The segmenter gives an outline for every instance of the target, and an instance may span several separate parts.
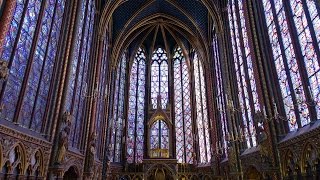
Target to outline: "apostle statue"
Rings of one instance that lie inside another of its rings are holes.
[[[92,172],[93,170],[95,160],[96,150],[96,140],[97,136],[96,133],[92,133],[90,139],[88,151],[88,168],[89,172]]]
[[[69,126],[65,126],[64,128],[59,134],[58,148],[56,161],[57,164],[61,164],[63,163],[66,152],[68,149],[68,144],[70,143],[68,143],[70,131],[70,127]]]

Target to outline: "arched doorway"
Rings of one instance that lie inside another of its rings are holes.
[[[68,171],[65,172],[63,178],[65,180],[75,180],[79,179],[78,172],[77,174],[77,170],[76,168],[72,166],[72,167],[69,168]]]
[[[245,176],[246,176],[245,179],[252,180],[258,180],[262,179],[262,175],[255,167],[251,166],[247,169]]]

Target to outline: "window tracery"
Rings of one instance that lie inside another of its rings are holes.
[[[168,82],[169,78],[168,59],[166,51],[162,48],[158,47],[153,53],[151,65],[151,100],[153,108],[156,109],[157,107],[157,103],[158,95],[162,96],[161,97],[161,101],[162,109],[166,109],[169,98],[168,94],[169,92]]]

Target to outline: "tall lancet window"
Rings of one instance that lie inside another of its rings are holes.
[[[127,136],[127,159],[128,163],[141,163],[143,158],[144,136],[145,106],[145,90],[146,68],[146,60],[145,49],[139,48],[137,53],[132,64],[130,75],[129,99],[128,120],[127,129],[128,127]]]
[[[205,83],[203,67],[201,62],[196,53],[195,53],[193,61],[194,65],[195,90],[196,104],[196,118],[198,134],[198,138],[200,154],[200,163],[206,163],[210,162],[211,158],[211,149],[210,142],[209,125],[207,104],[206,93],[206,87]]]
[[[167,107],[168,99],[168,60],[166,51],[162,48],[158,47],[153,53],[151,65],[151,100],[152,106],[155,110],[157,107],[158,102],[158,97],[160,94],[161,98],[161,108],[164,109]]]
[[[226,139],[228,130],[226,112],[226,103],[225,98],[224,87],[222,71],[222,66],[219,53],[219,49],[218,38],[214,31],[213,33],[213,39],[212,41],[213,45],[213,49],[212,49],[214,57],[214,68],[217,88],[216,89],[216,100],[217,104],[218,116],[220,120],[220,126],[221,128],[219,134],[221,134],[219,140],[215,145],[216,146],[216,150],[220,152],[217,153],[222,153],[227,156],[227,143]]]
[[[44,132],[45,127],[46,111],[48,108],[49,93],[53,77],[53,71],[55,62],[64,10],[65,8],[65,0],[20,0],[15,3],[15,7],[9,28],[2,50],[0,53],[0,59],[8,63],[9,75],[7,81],[0,81],[0,100],[3,107],[0,117],[3,119],[16,122],[22,126],[36,132]]]
[[[112,121],[113,121],[111,138],[111,142],[109,147],[110,155],[110,160],[113,162],[121,162],[121,157],[123,137],[124,117],[124,104],[125,90],[126,68],[126,59],[127,61],[126,53],[123,53],[119,62],[117,70],[117,77],[115,83],[114,96],[113,113],[113,117]]]
[[[192,130],[191,107],[191,101],[190,82],[189,65],[186,60],[180,47],[179,47],[174,50],[173,62],[174,60],[174,96],[175,118],[176,140],[176,156],[179,163],[188,163],[193,164],[193,135]]]
[[[229,16],[229,21],[231,34],[232,46],[234,61],[234,65],[235,69],[238,88],[238,93],[240,108],[242,112],[242,126],[239,132],[244,132],[239,134],[240,137],[244,134],[247,146],[249,148],[257,145],[255,131],[255,126],[253,122],[253,117],[255,112],[260,111],[260,106],[258,100],[258,96],[255,77],[254,76],[252,58],[252,53],[249,45],[249,41],[245,18],[244,13],[243,0],[229,0],[228,12]]]
[[[151,127],[150,148],[152,150],[168,150],[169,148],[169,130],[168,126],[165,121],[161,120],[158,120],[154,122]]]
[[[263,0],[263,4],[266,22],[275,65],[280,86],[281,93],[284,105],[284,108],[288,122],[289,130],[294,130],[310,123],[309,110],[316,110],[317,118],[320,118],[320,75],[319,70],[320,48],[320,20],[319,16],[320,2],[311,0],[293,0],[287,1],[283,0]]]

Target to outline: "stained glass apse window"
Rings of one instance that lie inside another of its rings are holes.
[[[205,84],[204,73],[202,65],[202,63],[198,57],[197,53],[195,53],[193,61],[194,65],[195,90],[196,103],[195,108],[196,106],[196,119],[198,134],[199,149],[200,157],[200,163],[206,163],[210,162],[211,158],[211,153],[209,129],[208,111],[207,107],[206,92],[206,88]]]
[[[141,47],[137,51],[131,63],[129,63],[129,70],[125,71],[126,65],[124,55],[117,69],[117,78],[115,82],[115,88],[113,116],[113,129],[111,133],[111,157],[121,152],[116,147],[118,142],[123,142],[122,136],[123,120],[123,108],[124,88],[122,87],[125,82],[125,72],[129,73],[128,82],[129,80],[128,95],[127,104],[126,147],[126,158],[128,163],[141,163],[144,157],[144,148],[148,147],[151,152],[157,152],[163,150],[170,150],[170,146],[171,140],[175,141],[176,147],[175,155],[179,163],[185,163],[192,164],[197,151],[194,146],[194,138],[197,138],[200,145],[199,153],[201,156],[201,163],[205,163],[210,162],[211,156],[211,152],[209,132],[209,123],[207,110],[206,93],[206,88],[204,82],[204,72],[200,61],[196,54],[194,60],[194,71],[195,83],[193,87],[192,83],[191,64],[184,55],[182,48],[178,47],[173,49],[172,60],[172,66],[170,71],[168,64],[171,63],[165,50],[161,48],[157,48],[152,54],[151,59],[147,58],[145,49]],[[172,110],[166,106],[169,102],[169,77],[172,77],[173,89],[173,96],[174,124],[172,125],[175,130],[175,136],[170,136],[171,126],[165,119],[156,119],[149,127],[148,122],[152,119],[146,119],[151,112],[158,112],[159,98],[161,96],[161,112],[169,112]],[[198,125],[193,124],[192,115],[192,90],[195,90],[196,98],[197,117],[196,121]],[[147,72],[150,71],[150,85],[146,85]],[[151,101],[149,101],[145,92],[150,92]],[[149,107],[147,103],[150,103],[150,113],[147,112],[145,106]],[[199,136],[195,135],[195,131],[194,127],[198,128]],[[148,60],[150,63],[149,70],[147,64]],[[149,146],[145,145],[148,138]],[[171,70],[174,76],[169,76]],[[115,156],[113,162],[118,162]],[[176,139],[169,139],[172,137],[176,137]],[[150,136],[146,137],[147,133]],[[148,129],[146,133],[145,128]]]
[[[164,109],[167,107],[168,99],[168,83],[169,77],[168,60],[166,51],[162,48],[158,47],[154,52],[152,57],[151,70],[151,100],[153,108],[156,109],[157,107],[157,102],[159,94],[161,97],[161,101],[162,109]]]
[[[111,141],[109,149],[110,153],[110,160],[114,162],[120,162],[121,160],[122,145],[123,139],[124,115],[124,108],[125,86],[125,82],[126,74],[127,60],[126,53],[123,53],[117,68],[117,77],[115,83],[115,91],[114,89],[115,95],[114,93],[113,115],[112,122],[113,122],[112,126],[112,130]]]
[[[52,74],[54,66],[61,27],[65,5],[65,0],[31,0],[27,1],[19,0],[16,5],[8,32],[5,41],[1,55],[1,59],[7,61],[10,73],[7,81],[0,84],[1,93],[0,97],[1,103],[4,107],[1,113],[1,117],[8,120],[17,122],[22,126],[37,132],[44,132],[44,119],[46,107],[48,103],[48,95],[52,78]],[[18,103],[19,96],[24,97],[22,102]],[[40,14],[42,8],[44,13]]]
[[[320,55],[319,51],[320,39],[320,29],[319,6],[318,1],[306,0],[291,0],[287,1],[263,0],[263,4],[267,29],[272,49],[273,57],[280,86],[281,93],[284,104],[284,108],[286,115],[285,119],[288,120],[289,130],[294,130],[311,122],[309,110],[316,110],[316,118],[320,118],[320,82],[319,63]]]
[[[225,137],[227,136],[228,128],[227,124],[226,105],[225,95],[224,90],[222,70],[222,66],[219,54],[219,47],[218,38],[215,32],[215,29],[213,29],[213,40],[212,38],[214,58],[213,59],[214,61],[216,85],[216,97],[217,109],[218,117],[220,120],[220,128],[221,126],[220,132],[222,135],[218,141],[215,145],[216,149],[216,151],[220,151],[218,153],[222,154],[227,155],[227,142]]]
[[[146,67],[145,63],[146,59],[144,49],[140,48],[137,52],[132,65],[130,75],[129,99],[128,105],[129,107],[128,112],[128,116],[127,147],[127,161],[130,163],[141,163],[143,158],[144,136],[144,126],[145,118],[144,114],[145,94],[145,89]]]
[[[190,82],[189,65],[186,60],[184,56],[180,47],[179,47],[174,50],[173,62],[174,60],[174,94],[175,104],[174,102],[175,110],[175,118],[176,140],[176,156],[179,163],[193,163],[193,137],[191,113],[191,99]]]
[[[161,149],[169,149],[169,130],[168,126],[165,121],[161,120],[156,120],[151,127],[150,147],[152,150]]]

